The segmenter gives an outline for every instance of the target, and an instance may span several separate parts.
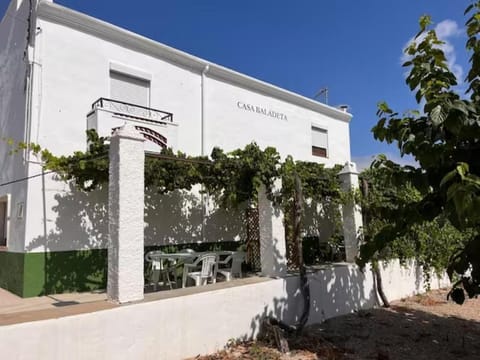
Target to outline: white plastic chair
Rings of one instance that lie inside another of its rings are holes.
[[[157,286],[161,278],[163,283],[167,285],[172,289],[172,284],[176,285],[176,262],[174,259],[166,258],[159,258],[154,255],[164,255],[163,251],[149,251],[145,256],[146,261],[151,263],[150,283],[154,283],[153,284],[155,292],[157,290]],[[174,276],[172,281],[170,277],[171,273]]]
[[[184,264],[183,276],[182,279],[182,287],[185,288],[189,277],[195,281],[195,286],[206,285],[209,279],[210,279],[212,283],[215,283],[217,274],[218,266],[218,255],[210,253],[208,254],[204,254],[198,257],[193,263],[189,264]]]
[[[226,281],[231,281],[235,277],[242,278],[242,270],[241,266],[245,259],[245,253],[240,251],[238,252],[233,252],[224,259],[218,262],[220,267],[222,265],[227,265],[231,262],[230,267],[223,268],[219,267],[218,272],[225,277]]]

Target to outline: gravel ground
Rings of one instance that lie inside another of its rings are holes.
[[[463,306],[446,301],[447,290],[440,290],[394,302],[390,309],[379,308],[330,319],[323,323],[308,327],[303,336],[288,340],[291,352],[287,354],[281,354],[270,345],[262,342],[253,342],[238,344],[230,347],[226,350],[213,355],[195,358],[203,360],[223,360],[242,359],[263,360],[276,359],[280,360],[341,359],[415,360],[480,359],[480,299],[468,299]]]

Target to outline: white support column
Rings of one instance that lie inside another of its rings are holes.
[[[258,198],[260,242],[261,270],[262,276],[279,277],[286,275],[287,268],[286,253],[286,246],[284,225],[283,220],[284,218],[282,210],[274,207],[271,201],[267,198],[265,188],[262,184],[259,191]]]
[[[345,247],[346,257],[346,262],[354,262],[359,250],[360,240],[360,231],[363,225],[361,212],[361,208],[352,201],[343,206],[343,227]],[[347,162],[339,175],[344,189],[346,191],[351,191],[359,188],[358,175],[355,163]]]
[[[144,169],[144,137],[132,126],[125,125],[112,135],[110,143],[109,192],[109,234],[107,295],[110,300],[120,303],[142,300],[144,296]]]

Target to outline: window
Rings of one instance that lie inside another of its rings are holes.
[[[150,103],[150,81],[131,76],[126,74],[115,71],[110,71],[110,99],[118,101],[146,107],[149,107]]]
[[[327,130],[312,126],[311,128],[312,132],[312,155],[326,158],[328,155],[327,151],[328,147],[328,135]]]
[[[7,236],[8,232],[9,216],[9,195],[0,197],[0,247],[4,247],[7,246]]]

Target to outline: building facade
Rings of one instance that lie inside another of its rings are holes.
[[[299,160],[320,162],[330,166],[350,162],[349,124],[351,115],[341,110],[320,103],[193,56],[47,0],[12,0],[0,24],[0,127],[1,138],[36,143],[58,155],[67,155],[87,147],[85,130],[93,127],[102,135],[109,135],[112,129],[127,123],[135,125],[147,137],[146,151],[158,151],[165,146],[193,155],[208,155],[215,146],[227,151],[243,147],[254,140],[260,147],[274,146],[283,157],[290,155]],[[92,288],[104,286],[108,226],[106,210],[107,194],[103,189],[86,194],[75,190],[72,185],[59,181],[54,174],[43,174],[39,160],[27,152],[10,154],[11,146],[6,140],[0,142],[0,286],[22,296],[33,296],[50,292]],[[222,226],[233,218],[219,211],[210,211],[207,221],[195,194],[185,193],[157,197],[150,195],[152,201],[145,214],[145,244],[152,245],[185,242],[240,240],[243,231],[240,225]]]

